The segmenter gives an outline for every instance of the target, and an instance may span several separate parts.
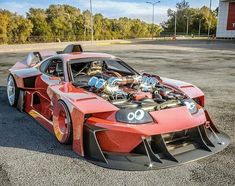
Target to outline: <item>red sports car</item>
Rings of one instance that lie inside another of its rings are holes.
[[[74,151],[79,155],[98,165],[108,168],[126,170],[144,170],[164,168],[177,165],[205,157],[223,150],[229,143],[229,137],[215,127],[204,107],[204,93],[194,85],[180,81],[164,78],[150,74],[140,74],[122,60],[111,55],[100,53],[84,53],[80,45],[69,45],[63,52],[34,52],[29,54],[25,60],[16,63],[10,70],[7,86],[7,92],[9,104],[16,107],[21,111],[25,111],[34,118],[54,135],[61,144],[71,144]]]

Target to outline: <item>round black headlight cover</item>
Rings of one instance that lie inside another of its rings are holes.
[[[151,116],[145,111],[141,109],[122,109],[118,111],[117,110],[116,116],[116,120],[123,123],[134,124],[143,124],[153,122],[153,120]]]

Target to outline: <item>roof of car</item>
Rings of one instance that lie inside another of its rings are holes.
[[[84,52],[80,53],[78,52],[74,52],[76,53],[63,54],[59,54],[59,56],[64,57],[62,58],[66,61],[68,61],[76,59],[91,58],[114,58],[115,56],[109,54],[103,53],[90,53],[86,52],[86,53]]]

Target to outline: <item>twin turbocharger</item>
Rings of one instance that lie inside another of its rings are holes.
[[[106,80],[102,78],[98,78],[95,76],[91,77],[88,82],[88,86],[97,89],[95,90],[109,95],[111,96],[125,97],[124,98],[129,94],[127,92],[123,91],[120,87],[121,85],[121,87],[129,85],[129,87],[132,87],[137,85],[137,90],[144,92],[153,92],[155,87],[159,82],[157,78],[145,76],[146,75],[141,76],[137,75],[139,76],[129,76],[118,78],[120,77],[111,77],[107,80]]]

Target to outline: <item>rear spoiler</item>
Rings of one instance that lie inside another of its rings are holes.
[[[61,54],[72,53],[79,52],[83,52],[83,49],[81,45],[79,44],[70,44],[72,45],[68,45],[63,51],[58,51],[57,54]]]
[[[29,53],[25,59],[23,61],[27,66],[31,66],[32,63],[36,61],[36,63],[38,63],[45,59],[46,58],[53,56],[57,54],[67,54],[77,52],[83,52],[83,49],[81,45],[79,44],[70,44],[72,45],[68,45],[63,51],[56,51],[58,52],[52,51],[45,51],[33,52]]]

